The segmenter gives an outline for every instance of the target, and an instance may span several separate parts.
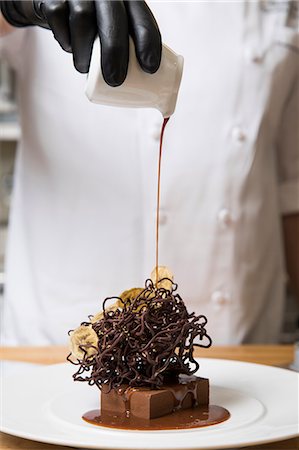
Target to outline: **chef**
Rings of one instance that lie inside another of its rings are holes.
[[[290,278],[295,291],[299,292],[299,147],[298,78],[299,56],[298,13],[297,2],[240,1],[232,2],[148,2],[162,33],[162,40],[185,58],[184,72],[176,110],[166,129],[162,168],[160,228],[160,264],[170,266],[188,308],[209,317],[208,330],[215,344],[273,343],[278,341],[282,322],[286,279]],[[84,93],[86,80],[82,72],[88,71],[90,43],[97,33],[96,27],[85,40],[84,52],[76,34],[80,27],[72,26],[61,36],[51,21],[54,34],[45,28],[45,2],[36,2],[33,10],[11,11],[8,4],[33,2],[0,2],[6,5],[2,22],[1,55],[10,61],[17,74],[22,135],[17,154],[6,263],[6,284],[1,344],[35,345],[62,344],[67,341],[67,331],[101,309],[102,300],[132,287],[142,286],[155,264],[155,218],[158,144],[162,118],[158,111],[110,108],[89,103]],[[154,72],[159,64],[159,51],[149,52],[159,47],[159,38],[154,26],[144,42],[138,34],[144,15],[135,16],[128,5],[144,2],[126,2],[125,7],[140,64],[145,71]],[[126,73],[126,45],[117,56],[104,40],[104,75],[108,83],[115,86],[122,82]],[[91,4],[105,40],[105,21],[100,6],[124,2],[82,2]],[[113,23],[106,30],[123,30],[115,11],[108,16]],[[57,20],[68,20],[76,2],[57,2],[69,6]],[[10,24],[21,26],[12,30]]]

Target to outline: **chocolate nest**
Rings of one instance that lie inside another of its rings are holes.
[[[193,356],[194,347],[210,347],[212,342],[205,328],[208,319],[202,315],[196,316],[194,312],[189,314],[183,301],[179,294],[175,293],[177,285],[173,283],[171,289],[157,288],[149,278],[145,284],[145,289],[141,291],[135,299],[123,301],[118,297],[105,298],[103,305],[103,318],[92,324],[92,327],[98,336],[98,343],[97,354],[88,357],[85,349],[81,347],[85,354],[82,360],[72,361],[70,354],[67,359],[80,367],[73,376],[75,381],[86,381],[91,385],[97,385],[100,390],[106,384],[110,389],[116,388],[123,384],[135,387],[159,388],[165,383],[176,380],[179,374],[193,375],[200,366]],[[123,306],[113,311],[106,309],[107,302],[112,299],[121,300]],[[90,325],[92,322],[83,322],[82,325]]]

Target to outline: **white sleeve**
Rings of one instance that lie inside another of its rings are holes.
[[[281,127],[278,138],[277,152],[278,170],[279,194],[281,213],[285,215],[295,213],[299,213],[299,82],[297,78],[296,83],[290,94],[282,119]]]
[[[20,65],[22,61],[22,56],[26,38],[27,30],[26,28],[19,28],[4,36],[0,37],[0,58],[4,59],[8,62],[10,66],[17,70]]]

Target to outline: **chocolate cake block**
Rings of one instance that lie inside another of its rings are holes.
[[[166,385],[159,389],[133,388],[123,386],[118,389],[111,389],[110,391],[104,386],[102,390],[101,399],[101,408],[103,412],[114,414],[121,414],[128,413],[133,416],[143,419],[154,419],[171,413],[175,410],[186,409],[196,406],[207,406],[209,403],[209,379],[192,376],[181,376],[178,383]]]

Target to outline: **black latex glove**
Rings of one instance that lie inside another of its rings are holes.
[[[158,70],[161,58],[161,38],[158,26],[147,4],[143,1],[98,0],[94,1],[84,0],[31,0],[19,1],[9,0],[0,2],[2,14],[9,23],[17,27],[23,27],[35,25],[52,30],[54,36],[64,50],[73,53],[74,66],[79,72],[84,73],[88,72],[94,39],[98,33],[101,43],[101,56],[103,77],[110,86],[119,86],[125,79],[127,72],[129,53],[129,33],[135,42],[136,55],[142,69],[152,74]]]

